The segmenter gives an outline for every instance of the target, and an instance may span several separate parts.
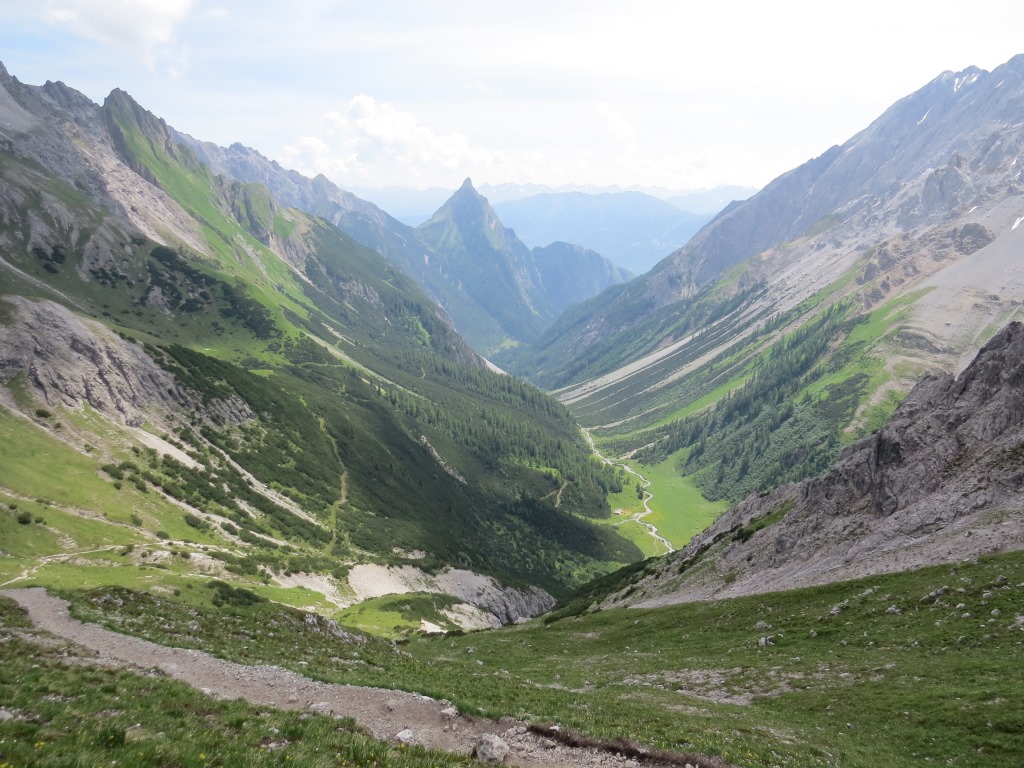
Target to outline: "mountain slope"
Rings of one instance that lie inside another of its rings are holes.
[[[637,274],[643,274],[668,254],[687,242],[713,216],[688,213],[654,197],[637,192],[590,194],[571,192],[567,193],[548,193],[496,204],[495,209],[501,218],[524,242],[537,246],[556,241],[572,242],[601,253],[617,264]]]
[[[455,239],[437,239],[426,224],[416,229],[405,225],[376,206],[334,185],[322,175],[311,180],[239,144],[225,148],[178,133],[175,140],[191,148],[213,173],[240,181],[264,184],[278,201],[329,220],[360,243],[377,251],[420,284],[423,289],[440,304],[475,350],[487,356],[507,343],[530,340],[570,303],[565,296],[588,298],[612,284],[625,281],[630,276],[597,254],[566,251],[559,260],[565,264],[566,280],[554,280],[559,271],[538,274],[544,267],[530,259],[513,233],[507,233],[497,251],[490,239],[503,227],[493,213],[469,216],[462,225],[483,228],[479,233],[467,230]],[[472,210],[488,205],[480,196],[462,189],[441,210],[451,210],[456,201]],[[494,303],[494,295],[505,296],[506,290],[510,299]],[[473,244],[467,252],[466,241]]]
[[[570,310],[531,347],[497,356],[494,362],[558,393],[606,449],[650,463],[666,462],[709,498],[734,500],[825,469],[846,442],[879,426],[919,375],[933,369],[959,370],[974,347],[1019,312],[1024,283],[1014,265],[1024,243],[1018,220],[1024,213],[1024,131],[1018,118],[1024,104],[1024,55],[988,73],[976,69],[944,74],[893,106],[856,137],[779,178],[749,200],[728,207],[685,246],[642,277]]]
[[[960,377],[939,374],[919,382],[880,431],[846,447],[836,464],[827,473],[747,500],[733,508],[681,551],[663,560],[648,576],[631,586],[628,604],[648,606],[783,590],[962,560],[993,552],[1024,548],[1024,512],[1020,458],[1024,450],[1024,325],[1015,321],[990,340]]]
[[[215,572],[254,581],[282,598],[295,572],[308,573],[322,600],[338,605],[353,601],[344,576],[352,565],[402,562],[421,568],[469,567],[518,585],[541,585],[553,591],[640,554],[629,543],[587,521],[611,514],[603,495],[619,480],[594,460],[567,411],[527,384],[489,372],[412,279],[323,220],[279,205],[265,187],[216,177],[165,123],[116,90],[100,108],[64,85],[26,86],[5,74],[0,79],[0,240],[0,365],[4,482],[0,492],[13,506],[37,498],[61,507],[63,542],[98,541],[193,553]],[[61,561],[36,562],[28,555],[4,561],[2,575],[25,571],[58,580],[67,576]],[[198,567],[185,557],[169,579],[194,578]],[[520,594],[509,599],[539,609],[545,603]],[[75,467],[76,483],[58,479],[65,467]],[[59,471],[39,474],[39,462]],[[18,541],[33,532],[17,526]]]

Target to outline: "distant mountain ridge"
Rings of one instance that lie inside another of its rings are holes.
[[[711,214],[693,214],[680,210],[669,203],[639,192],[587,194],[579,192],[541,194],[497,204],[495,209],[504,221],[527,243],[537,245],[558,240],[576,243],[599,252],[618,264],[637,274],[642,274],[667,255],[685,243],[712,218]]]
[[[570,303],[592,297],[608,286],[626,281],[632,275],[593,251],[563,249],[556,268],[547,268],[544,258],[531,252],[513,233],[497,234],[504,227],[481,195],[465,184],[437,212],[487,208],[475,217],[463,216],[451,234],[459,231],[455,240],[437,236],[437,223],[410,228],[373,204],[337,187],[322,175],[311,180],[239,144],[224,148],[178,133],[177,139],[190,147],[214,172],[236,180],[264,184],[281,202],[327,219],[361,243],[376,250],[409,275],[444,308],[462,334],[480,354],[490,354],[508,344],[534,340]],[[469,226],[483,228],[471,233]]]

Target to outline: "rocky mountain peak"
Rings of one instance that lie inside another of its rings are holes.
[[[471,179],[467,177],[461,186],[438,210],[431,219],[451,219],[460,222],[476,222],[484,221],[494,226],[494,222],[500,224],[496,214],[486,199],[474,188]]]

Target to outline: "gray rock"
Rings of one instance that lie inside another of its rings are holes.
[[[395,739],[398,743],[406,745],[413,744],[416,740],[414,732],[410,729],[407,728],[400,731],[396,734]]]
[[[494,734],[483,734],[477,741],[472,754],[479,760],[486,762],[501,762],[510,751],[508,746],[501,738]]]
[[[441,717],[445,720],[450,720],[458,717],[459,713],[458,709],[453,706],[449,706],[441,710],[440,713]]]

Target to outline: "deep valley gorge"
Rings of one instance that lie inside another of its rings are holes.
[[[685,211],[638,191],[525,194],[493,203],[469,177],[415,227],[321,175],[306,175],[237,142],[223,147],[169,123],[119,87],[99,103],[60,80],[29,86],[0,64],[0,667],[0,766],[439,766],[497,762],[523,766],[810,768],[949,765],[1011,768],[1024,763],[1024,86],[1024,53],[994,68],[944,72],[891,106],[858,134],[715,212]]]

